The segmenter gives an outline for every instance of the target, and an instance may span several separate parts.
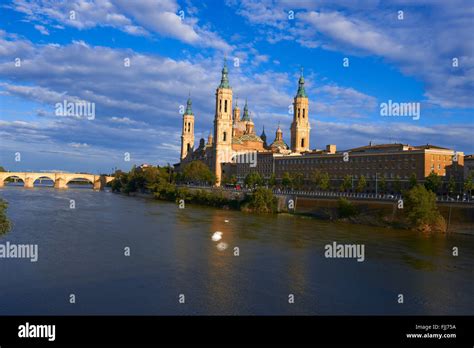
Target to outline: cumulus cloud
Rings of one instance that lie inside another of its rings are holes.
[[[474,5],[468,1],[411,2],[397,1],[380,6],[378,1],[355,2],[345,1],[303,1],[299,2],[285,1],[264,1],[256,3],[248,0],[237,3],[229,0],[228,4],[236,8],[237,12],[258,28],[264,28],[260,34],[272,43],[284,40],[294,40],[309,48],[319,47],[354,55],[374,55],[385,59],[396,66],[404,73],[422,80],[425,86],[427,100],[444,108],[466,108],[474,106],[472,95],[474,83],[474,61],[472,54],[474,43],[474,25],[472,19],[474,15]],[[292,22],[285,15],[290,9],[295,11],[295,18]],[[459,67],[452,67],[452,58],[458,58]],[[398,19],[398,12],[402,8],[404,12],[402,21]]]
[[[210,47],[230,52],[233,48],[215,33],[200,26],[196,18],[191,17],[195,11],[189,11],[189,19],[186,13],[186,8],[181,9],[175,0],[136,0],[132,1],[118,0],[93,0],[89,1],[75,0],[65,2],[50,0],[13,0],[11,8],[26,15],[28,20],[39,23],[36,27],[43,33],[47,32],[46,26],[60,28],[64,26],[73,27],[80,30],[84,30],[99,26],[106,26],[118,29],[132,35],[145,36],[154,34],[179,40],[188,44],[204,47]],[[183,11],[184,16],[180,16],[179,11]]]

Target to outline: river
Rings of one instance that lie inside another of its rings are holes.
[[[474,315],[474,236],[460,234],[426,235],[415,232],[335,223],[284,214],[267,216],[189,205],[180,210],[176,204],[120,195],[105,191],[97,192],[85,187],[57,190],[51,187],[37,187],[33,189],[7,186],[0,188],[0,196],[9,202],[8,215],[13,225],[12,231],[0,236],[0,243],[37,244],[39,252],[37,263],[24,259],[0,259],[0,315],[70,315],[74,314],[143,315],[266,315],[415,314],[441,315],[450,314]],[[365,260],[325,258],[325,245],[334,243],[363,244],[365,249]],[[222,242],[228,245],[223,251],[211,237],[215,231],[222,231]],[[459,247],[459,256],[452,256],[452,247]],[[75,304],[69,303],[71,293],[75,295]],[[398,303],[398,294],[403,294],[403,303]],[[130,248],[130,256],[124,256],[126,247]],[[294,303],[289,303],[290,294],[294,295]],[[71,210],[71,199],[76,205]],[[240,255],[234,255],[237,246]]]

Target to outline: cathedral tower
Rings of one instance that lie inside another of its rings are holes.
[[[294,99],[293,107],[294,115],[293,121],[291,125],[291,150],[294,152],[301,152],[308,151],[310,147],[310,129],[308,107],[308,98],[306,94],[304,86],[304,82],[303,71],[301,71],[301,75],[299,79],[299,85],[297,93]]]
[[[181,160],[185,159],[189,154],[193,152],[194,146],[194,116],[192,110],[192,102],[190,96],[187,101],[187,106],[185,111],[183,115],[183,122],[181,140]]]
[[[233,130],[232,135],[233,137],[237,135],[236,128],[237,130],[240,120],[240,109],[238,105],[238,101],[237,99],[233,110]]]
[[[232,157],[232,132],[233,128],[232,111],[232,90],[229,84],[228,77],[228,68],[225,60],[220,84],[216,90],[216,107],[214,125],[214,171],[216,178],[216,185],[220,185],[222,173],[222,168],[221,164],[224,162],[230,162]]]

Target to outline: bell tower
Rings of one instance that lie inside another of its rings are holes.
[[[299,80],[298,90],[294,99],[293,108],[294,114],[293,121],[291,125],[291,152],[301,152],[308,151],[310,147],[310,130],[308,106],[308,98],[305,91],[304,84],[303,70],[302,68]]]
[[[187,102],[187,106],[185,111],[183,115],[183,120],[181,140],[181,160],[185,159],[189,154],[193,152],[194,148],[194,117],[192,109],[192,101],[189,95]]]
[[[214,173],[216,177],[216,185],[219,186],[221,181],[222,173],[222,163],[230,162],[232,157],[232,134],[233,130],[232,109],[232,90],[229,84],[227,63],[225,58],[222,73],[221,82],[216,91],[216,104],[214,126]]]

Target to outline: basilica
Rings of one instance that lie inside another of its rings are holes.
[[[310,128],[308,108],[308,98],[305,91],[303,74],[301,74],[298,83],[298,89],[293,104],[293,120],[291,124],[291,143],[289,147],[284,141],[282,130],[278,124],[274,141],[268,144],[265,130],[258,136],[255,130],[255,126],[250,114],[247,101],[245,101],[242,114],[237,100],[233,103],[233,93],[229,82],[227,65],[224,61],[221,80],[216,90],[215,111],[213,133],[209,134],[207,141],[200,139],[199,145],[195,149],[194,128],[194,116],[191,98],[187,99],[187,105],[183,117],[181,141],[181,164],[196,160],[200,160],[207,164],[215,174],[218,186],[226,173],[226,169],[234,163],[236,158],[245,153],[254,152],[258,154],[277,154],[284,155],[299,154],[310,151]]]

